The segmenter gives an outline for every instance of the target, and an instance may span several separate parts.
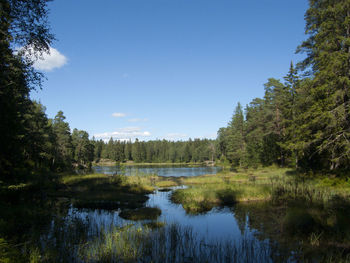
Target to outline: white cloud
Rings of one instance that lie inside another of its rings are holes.
[[[43,53],[41,57],[36,59],[33,56],[32,58],[34,62],[33,67],[38,70],[48,71],[52,71],[53,69],[62,67],[63,66],[67,63],[67,58],[56,49],[51,47],[50,46],[49,53]]]
[[[132,118],[134,119],[129,119],[128,122],[147,122],[148,120],[148,118]]]
[[[123,113],[115,112],[117,113],[113,113],[112,116],[118,118],[125,117],[126,115],[127,114]]]
[[[40,54],[39,52],[35,52],[33,48],[29,46],[30,47],[21,47],[17,48],[14,52],[15,54],[19,54],[29,60],[33,62],[33,67],[38,70],[47,71],[51,71],[56,68],[59,68],[67,64],[68,59],[56,49],[51,47],[49,47],[49,51],[48,52],[44,52]]]
[[[144,131],[139,127],[128,127],[124,128],[121,128],[116,131],[112,132],[107,132],[93,135],[98,139],[107,140],[111,138],[111,137],[115,140],[123,140],[139,138],[152,136],[150,135],[152,134],[148,131]]]

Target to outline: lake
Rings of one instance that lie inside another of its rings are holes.
[[[31,202],[15,211],[13,218],[9,218],[7,227],[11,232],[16,243],[30,240],[31,245],[35,244],[47,253],[59,259],[58,262],[194,262],[321,262],[323,256],[330,252],[316,245],[312,247],[308,246],[310,236],[299,236],[295,239],[295,232],[289,235],[281,231],[285,216],[290,211],[295,212],[295,207],[273,205],[268,202],[255,202],[241,203],[231,206],[216,207],[206,213],[188,214],[181,205],[172,203],[170,198],[173,191],[187,186],[178,186],[164,192],[159,189],[148,195],[145,207],[158,207],[161,211],[161,215],[155,220],[143,220],[137,221],[127,220],[120,217],[121,209],[110,210],[78,208],[73,205],[75,199],[61,198],[51,202],[49,199],[46,204],[36,205]],[[148,167],[141,167],[131,166],[124,169],[127,175],[140,174],[157,174],[161,176],[195,176],[220,171],[220,167]],[[95,167],[96,172],[109,174],[120,173],[124,170],[119,167]],[[166,224],[149,232],[145,224],[156,223],[161,225],[164,221]],[[142,255],[142,260],[133,261],[129,255]],[[318,213],[316,206],[312,213]]]
[[[187,214],[181,205],[175,204],[170,201],[171,190],[168,192],[156,191],[149,195],[149,199],[146,203],[146,207],[159,207],[163,212],[156,222],[166,222],[167,226],[175,225],[182,229],[190,229],[191,237],[191,241],[185,240],[186,245],[193,242],[202,246],[213,247],[219,246],[219,253],[225,253],[230,250],[237,251],[237,255],[234,261],[223,261],[219,256],[219,260],[214,262],[298,262],[298,242],[291,241],[287,244],[280,243],[266,235],[260,231],[269,226],[272,222],[262,218],[257,218],[251,211],[257,208],[253,205],[250,207],[245,205],[241,206],[215,208],[206,213],[191,215]],[[101,236],[101,231],[113,231],[114,226],[127,226],[131,224],[141,225],[150,222],[150,220],[133,221],[124,219],[119,216],[120,210],[111,211],[99,209],[78,209],[71,206],[67,214],[63,219],[57,220],[58,224],[54,220],[48,234],[42,235],[42,242],[47,243],[53,242],[48,240],[54,236],[59,239],[66,240],[65,245],[69,246],[63,250],[70,250],[70,257],[75,258],[76,262],[83,262],[78,260],[79,252],[74,250],[69,240],[92,240],[97,237]],[[181,261],[172,261],[171,259],[164,262],[183,262]],[[256,223],[259,219],[260,221],[257,228]],[[176,235],[183,235],[181,231]],[[185,242],[177,240],[178,243]],[[205,250],[211,253],[218,253]],[[166,243],[171,241],[166,239]]]
[[[223,167],[201,166],[192,167],[186,166],[159,166],[155,165],[141,166],[133,166],[94,166],[93,171],[97,173],[110,174],[117,174],[134,175],[151,174],[155,174],[159,176],[170,176],[174,177],[191,176],[196,176],[208,174],[215,174],[221,171]]]

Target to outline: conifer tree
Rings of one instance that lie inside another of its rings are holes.
[[[245,143],[244,118],[242,107],[240,103],[238,103],[234,113],[231,121],[228,127],[228,135],[227,142],[228,140],[227,149],[227,156],[231,163],[235,166],[242,167],[244,163],[245,159],[245,153],[246,147]]]
[[[71,168],[72,161],[74,157],[74,154],[70,129],[69,124],[64,121],[66,117],[64,115],[62,111],[59,111],[55,117],[52,122],[52,127],[56,138],[55,153],[55,157],[53,161],[55,167],[59,168],[60,170],[69,169]]]
[[[306,34],[308,34],[308,39],[302,43],[297,52],[306,52],[307,57],[300,65],[301,69],[312,76],[312,80],[307,85],[308,93],[312,100],[306,112],[301,115],[303,124],[301,133],[310,135],[305,138],[302,143],[306,152],[310,152],[309,158],[327,159],[329,169],[344,168],[349,168],[350,146],[350,0],[310,0],[308,9],[305,17],[306,21]]]

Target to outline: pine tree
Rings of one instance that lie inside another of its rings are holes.
[[[35,72],[31,66],[31,62],[16,54],[14,47],[22,47],[24,54],[26,49],[31,48],[33,55],[40,55],[40,53],[47,50],[53,38],[49,31],[49,27],[47,21],[47,1],[43,0],[31,1],[0,0],[0,113],[0,177],[7,181],[15,178],[20,172],[28,173],[28,167],[23,167],[23,165],[28,159],[28,151],[24,150],[29,148],[31,143],[25,139],[28,128],[25,115],[30,113],[32,109],[32,104],[29,97],[29,92],[41,83],[41,74]]]
[[[52,122],[52,127],[56,138],[55,153],[55,157],[53,160],[53,166],[61,170],[67,169],[71,168],[72,161],[74,157],[74,154],[70,129],[69,124],[64,121],[65,117],[62,111],[59,111],[55,117]]]
[[[242,167],[244,163],[245,159],[246,150],[245,137],[245,130],[244,117],[242,107],[240,103],[238,103],[234,113],[231,121],[228,126],[227,149],[227,157],[234,166]]]
[[[288,103],[290,95],[286,86],[282,84],[279,80],[272,78],[271,77],[265,85],[264,110],[266,129],[265,127],[266,133],[264,139],[265,154],[269,153],[272,158],[276,160],[277,156],[279,155],[278,159],[281,166],[284,166],[286,158],[287,153],[283,147],[286,140],[286,132],[285,117],[282,113],[289,107]]]
[[[295,168],[298,168],[299,156],[302,149],[298,143],[297,126],[301,124],[297,120],[297,115],[300,115],[301,111],[301,107],[299,107],[298,102],[300,100],[298,96],[300,91],[300,81],[297,70],[291,61],[290,68],[288,74],[284,77],[285,81],[285,86],[289,94],[288,95],[285,102],[285,106],[282,110],[284,119],[283,119],[286,130],[286,136],[285,140],[282,144],[282,147],[292,152],[292,156],[294,161]]]
[[[306,22],[306,32],[309,36],[307,40],[302,43],[297,52],[306,52],[307,56],[305,60],[300,64],[301,69],[312,76],[312,80],[306,88],[310,91],[307,92],[312,99],[310,106],[301,116],[303,124],[301,133],[308,134],[301,143],[304,147],[304,151],[309,153],[309,159],[328,159],[328,167],[332,170],[338,168],[349,168],[350,146],[350,29],[350,0],[309,0],[310,6],[305,16]]]

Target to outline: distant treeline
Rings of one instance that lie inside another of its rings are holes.
[[[291,66],[283,81],[271,78],[265,85],[265,98],[256,98],[243,110],[242,105],[238,105],[228,126],[219,130],[217,141],[207,140],[196,140],[184,142],[155,141],[130,143],[111,140],[107,143],[91,140],[85,131],[71,130],[61,111],[52,119],[48,119],[42,105],[30,99],[29,92],[41,87],[42,74],[34,70],[31,58],[48,51],[54,37],[50,32],[47,15],[47,0],[25,1],[2,0],[0,11],[0,182],[19,181],[32,175],[49,171],[58,171],[71,170],[75,166],[88,167],[94,159],[107,158],[117,161],[154,162],[199,162],[219,158],[224,161],[228,161],[231,165],[244,167],[275,164],[306,169],[346,170],[350,168],[350,5],[348,0],[331,1],[311,0],[305,16],[307,39],[297,48],[297,52],[306,54],[306,58],[295,66]],[[19,51],[14,48],[23,47]]]
[[[165,140],[143,141],[136,140],[135,142],[114,140],[111,138],[108,143],[105,143],[101,140],[97,141],[93,141],[95,148],[95,152],[94,156],[96,161],[99,161],[101,158],[106,159],[110,159],[118,162],[133,161],[138,163],[142,162],[149,163],[156,163],[197,162],[211,161],[215,160],[217,156],[216,145],[216,141],[207,139],[197,139],[186,141],[177,141],[177,142]]]

